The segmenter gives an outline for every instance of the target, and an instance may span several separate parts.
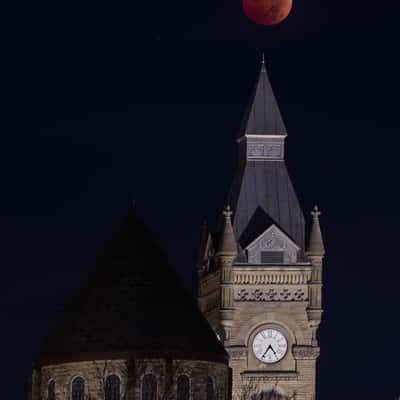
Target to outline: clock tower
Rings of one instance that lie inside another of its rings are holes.
[[[284,147],[287,132],[271,87],[264,61],[237,137],[240,157],[238,170],[232,184],[218,229],[214,233],[205,225],[198,262],[199,286],[199,307],[230,355],[230,366],[232,370],[232,400],[293,398],[300,400],[314,400],[316,389],[316,363],[320,351],[317,338],[317,330],[321,320],[322,310],[321,296],[324,247],[319,222],[320,211],[315,207],[311,214],[311,226],[307,243],[304,216],[286,168]]]

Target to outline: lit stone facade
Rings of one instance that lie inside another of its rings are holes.
[[[161,400],[177,399],[177,382],[179,377],[185,374],[189,379],[189,400],[207,400],[207,384],[209,377],[213,381],[215,393],[215,400],[226,400],[228,385],[228,367],[222,363],[187,360],[143,359],[136,359],[132,358],[128,360],[121,359],[109,360],[97,360],[78,362],[70,362],[44,366],[33,369],[30,400],[44,400],[48,398],[48,388],[50,383],[54,382],[56,400],[71,400],[71,384],[74,378],[81,377],[84,381],[84,398],[88,400],[105,400],[105,383],[108,376],[115,375],[119,377],[121,383],[120,392],[120,399],[141,399],[143,377],[148,374],[154,375],[157,383],[157,398]]]
[[[263,295],[246,299],[234,297],[232,322],[228,337],[224,343],[230,355],[230,364],[233,374],[233,397],[240,397],[242,384],[250,379],[261,392],[276,385],[289,397],[295,394],[298,400],[313,400],[315,395],[315,381],[316,361],[319,354],[319,349],[315,336],[316,329],[319,324],[321,315],[320,296],[320,282],[313,279],[313,271],[318,268],[317,264],[305,264],[300,266],[252,266],[251,270],[244,266],[232,265],[234,280],[232,287],[234,293],[257,292]],[[255,357],[252,348],[252,342],[255,334],[264,328],[276,327],[286,335],[289,351],[281,362],[268,365],[261,362]],[[222,339],[224,335],[221,318],[220,286],[221,278],[220,271],[216,271],[201,281],[199,294],[200,306],[210,323]],[[305,292],[308,297],[297,300],[290,296],[286,301],[283,297],[290,293],[295,293],[300,291]],[[273,291],[282,296],[273,301],[265,295]]]

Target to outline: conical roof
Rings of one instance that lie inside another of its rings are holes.
[[[82,288],[76,299],[67,309],[64,319],[48,337],[37,359],[39,365],[61,362],[100,359],[110,359],[130,356],[203,360],[208,361],[227,362],[227,354],[199,310],[192,297],[183,287],[149,232],[138,217],[132,213],[121,228],[108,250],[99,260],[97,269]]]
[[[275,97],[272,88],[265,65],[264,61],[263,61],[259,75],[259,77],[252,94],[247,108],[244,115],[238,136],[240,137],[245,134],[256,135],[275,135],[286,136],[287,132]]]
[[[223,212],[224,220],[220,239],[218,248],[217,255],[230,256],[236,256],[238,252],[237,249],[237,245],[231,222],[232,211],[228,205]]]
[[[322,236],[319,220],[320,212],[316,205],[311,213],[313,218],[308,247],[307,254],[310,255],[323,256],[325,253],[325,249]]]

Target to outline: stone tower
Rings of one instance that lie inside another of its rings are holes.
[[[237,138],[240,156],[239,167],[228,196],[226,209],[216,232],[211,232],[205,225],[198,263],[199,283],[199,307],[230,355],[230,366],[232,370],[232,399],[248,400],[254,395],[264,398],[295,398],[299,400],[315,400],[316,364],[319,353],[319,348],[316,334],[322,315],[321,295],[324,249],[319,222],[319,212],[316,207],[312,213],[312,226],[307,247],[304,216],[285,165],[284,146],[287,133],[263,62],[258,80],[243,119]]]

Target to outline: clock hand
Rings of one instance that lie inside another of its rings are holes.
[[[265,356],[269,350],[270,349],[275,353],[271,345],[269,345],[264,353],[262,357],[266,357]]]
[[[277,361],[279,358],[277,354],[273,348],[272,349],[272,345],[271,348],[276,358]]]

